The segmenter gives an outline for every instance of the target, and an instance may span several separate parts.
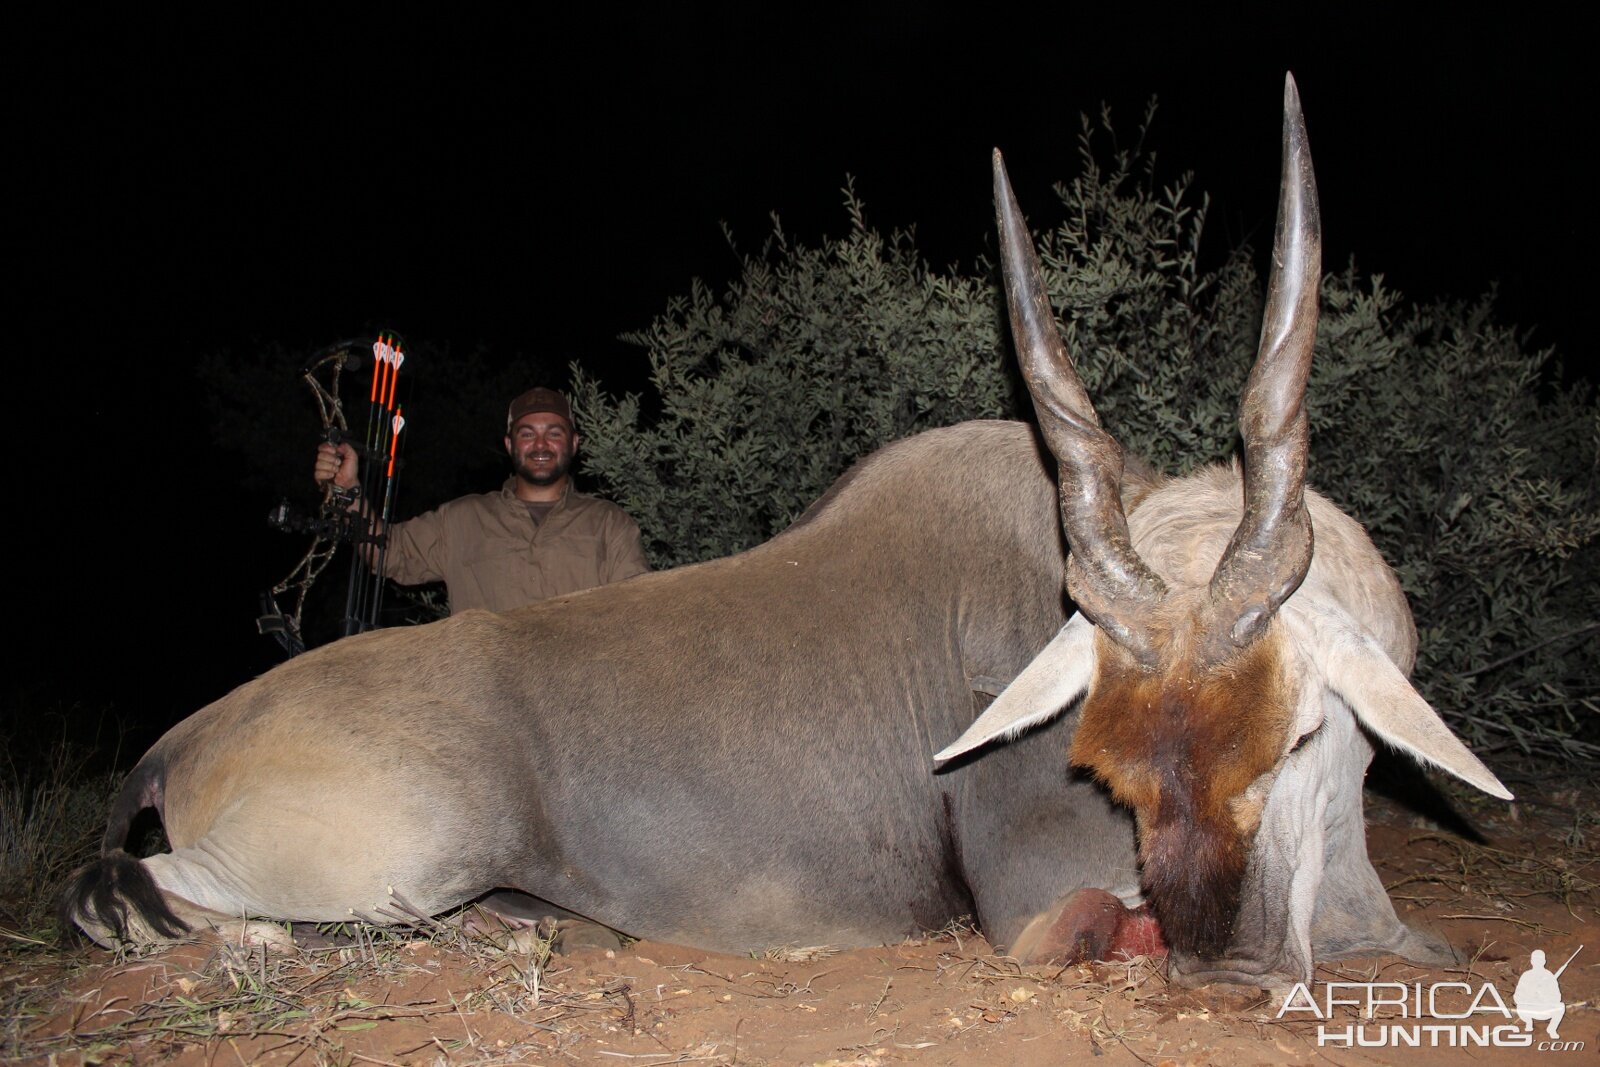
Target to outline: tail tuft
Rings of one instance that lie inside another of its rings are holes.
[[[137,859],[120,849],[114,849],[82,867],[72,875],[60,898],[58,920],[65,937],[74,938],[76,928],[80,928],[99,944],[106,945],[116,941],[146,941],[178,938],[188,933],[188,928],[167,903],[151,874]]]

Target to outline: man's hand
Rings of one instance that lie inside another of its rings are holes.
[[[359,459],[355,450],[347,443],[333,444],[325,442],[318,445],[313,479],[320,485],[331,480],[338,489],[349,489],[359,484]]]

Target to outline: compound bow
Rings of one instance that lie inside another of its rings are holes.
[[[399,370],[406,357],[402,340],[388,331],[369,343],[373,359],[366,427],[361,440],[353,439],[340,393],[343,373],[361,368],[369,342],[364,339],[341,341],[322,350],[301,370],[301,379],[313,395],[322,425],[321,439],[333,444],[350,444],[362,458],[360,491],[339,492],[331,481],[323,484],[320,504],[315,514],[303,514],[284,499],[268,516],[269,524],[285,532],[310,533],[312,542],[289,574],[262,595],[258,631],[275,638],[291,658],[307,649],[301,621],[309,591],[345,542],[353,546],[342,631],[345,636],[377,627],[385,587],[381,575],[387,549],[387,527],[392,515],[401,467],[399,448],[405,420],[396,399]],[[352,494],[365,502],[357,510],[348,509]],[[289,611],[285,611],[277,598],[292,593]]]

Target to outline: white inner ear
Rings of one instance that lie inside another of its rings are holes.
[[[1349,706],[1363,724],[1381,738],[1426,764],[1436,766],[1489,794],[1505,800],[1514,798],[1496,776],[1462,743],[1372,638],[1350,623],[1327,612],[1307,612],[1302,616],[1309,625],[1312,654],[1319,660],[1329,689]]]
[[[935,762],[947,761],[999,737],[1011,738],[1031,726],[1054,717],[1086,690],[1093,675],[1095,626],[1080,614],[1075,614],[971,726],[954,742],[935,754]]]

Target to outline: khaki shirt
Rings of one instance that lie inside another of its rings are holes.
[[[537,526],[513,490],[515,479],[509,479],[499,491],[458,498],[417,517],[391,525],[384,569],[386,576],[404,585],[443,580],[447,585],[452,614],[478,607],[504,612],[537,600],[617,581],[648,571],[638,526],[619,506],[569,489]]]

